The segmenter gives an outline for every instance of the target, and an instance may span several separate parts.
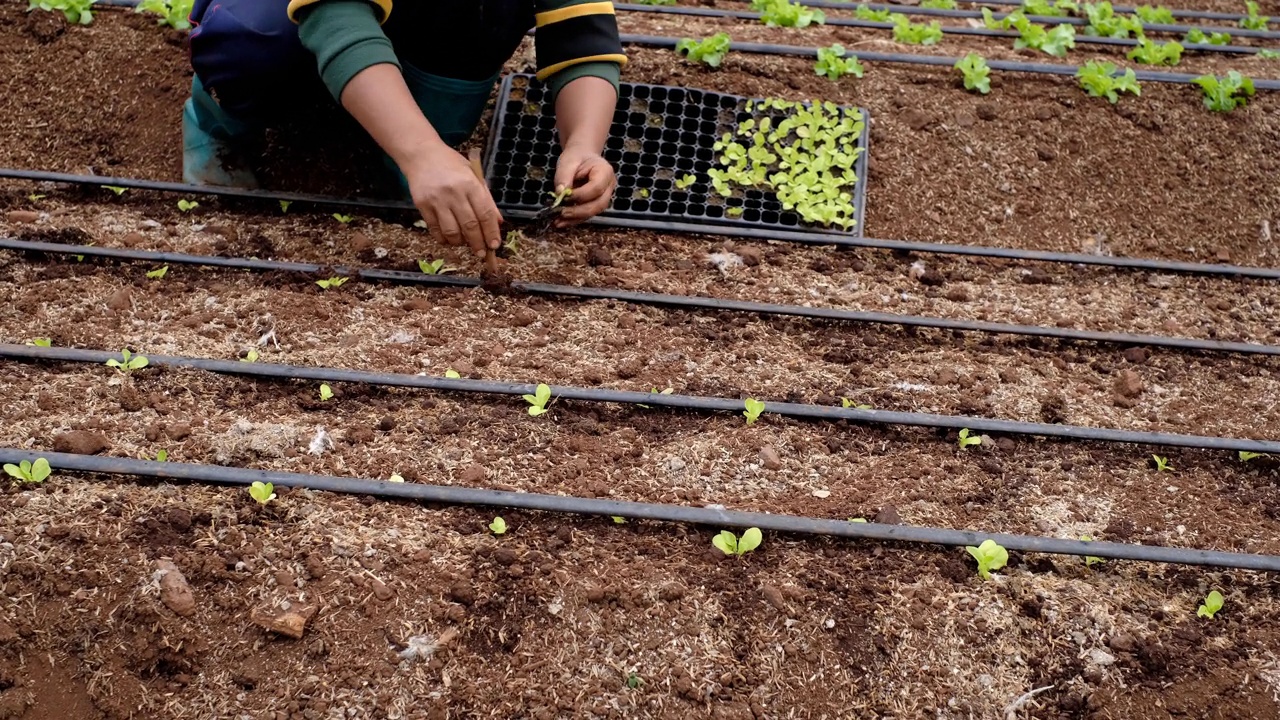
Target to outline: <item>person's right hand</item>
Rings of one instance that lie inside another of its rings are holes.
[[[450,245],[467,245],[477,257],[484,257],[487,249],[496,250],[501,244],[500,222],[501,216],[487,187],[475,174],[467,158],[444,145],[438,149],[425,155],[410,167],[403,169],[416,207],[420,212],[433,238]]]

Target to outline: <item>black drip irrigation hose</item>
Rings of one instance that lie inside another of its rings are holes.
[[[1280,346],[1179,337],[1083,330],[910,315],[657,293],[606,288],[512,281],[509,290],[515,293],[594,300],[609,300],[670,308],[741,312],[769,316],[797,317],[818,320],[880,324],[957,331],[1024,336],[1136,346],[1160,347],[1190,351],[1201,351],[1271,356],[1280,356]],[[479,278],[282,261],[198,255],[182,253],[63,244],[0,238],[0,249],[125,260],[274,272],[291,272],[313,275],[320,273],[366,280],[439,287],[473,288],[484,285]]]
[[[797,403],[765,401],[767,413],[798,419],[866,423],[955,430],[966,429],[983,433],[1224,451],[1280,454],[1280,441],[1190,435],[1027,422],[978,417],[860,409]],[[535,393],[536,385],[529,384],[364,371],[146,354],[150,365],[195,369],[221,374],[266,378],[358,384],[495,395],[523,395]],[[741,414],[745,402],[736,399],[561,386],[551,386],[552,397],[558,399]],[[0,358],[102,364],[111,359],[121,359],[118,353],[81,349],[0,343]]]
[[[1075,556],[1267,571],[1280,570],[1280,556],[1079,540],[915,526],[859,523],[821,518],[674,505],[410,483],[247,469],[212,465],[152,461],[0,448],[0,463],[32,462],[44,457],[53,469],[73,472],[144,477],[219,485],[248,486],[255,482],[271,483],[275,486],[458,506],[508,508],[601,517],[616,517],[727,528],[756,528],[771,532],[947,546],[977,546],[989,538],[1008,550]]]
[[[1210,11],[1186,10],[1172,9],[1169,13],[1176,18],[1199,19],[1210,20],[1227,21],[1235,24],[1249,16],[1239,14]],[[1010,6],[1019,7],[1023,4],[1021,0],[982,0],[977,4],[992,6]],[[1138,8],[1130,6],[1113,5],[1113,9],[1116,14],[1136,14]],[[1280,23],[1280,19],[1270,19],[1269,23]]]
[[[1169,273],[1280,280],[1280,269],[1221,264],[1214,264],[982,246],[880,239],[816,230],[805,232],[710,226],[678,221],[662,221],[627,218],[610,218],[605,221],[594,219],[591,224],[621,228],[725,236],[741,239],[782,241],[802,244],[865,248],[905,252],[992,258],[1007,260],[1095,266]],[[281,201],[385,211],[416,211],[409,202],[395,200],[349,199],[316,195],[89,175],[83,175],[5,168],[0,168],[0,178],[101,187],[110,186],[169,193],[223,197],[273,202]],[[535,213],[509,210],[507,217],[529,219]]]
[[[952,67],[963,58],[907,53],[858,52],[854,53],[862,61]],[[1005,71],[1075,77],[1080,67],[1072,65],[998,60],[987,60],[990,69]],[[803,57],[817,57],[818,48],[784,45],[731,42],[731,50],[745,53]],[[1193,80],[1200,76],[1194,74],[1144,70],[1135,70],[1135,76],[1139,81],[1175,84],[1193,84]],[[674,49],[679,39],[663,36],[623,35],[623,42],[630,45]],[[1256,79],[1252,81],[1258,90],[1280,90],[1280,80],[1270,79]]]
[[[748,20],[759,20],[762,14],[755,12],[722,10],[711,8],[695,8],[676,6],[658,6],[615,4],[616,10],[646,13],[669,14],[699,17],[730,18]],[[960,26],[941,26],[943,34],[1003,38],[1019,38],[1020,34],[1014,31]],[[1261,48],[1235,45],[1214,45],[1207,43],[1185,43],[1184,48],[1189,51],[1234,54],[1256,54]],[[828,26],[891,30],[895,27],[893,23],[866,20],[828,17],[824,24]],[[1077,35],[1074,40],[1078,44],[1091,44],[1124,47],[1138,47],[1138,39]],[[855,53],[860,59],[862,54]]]

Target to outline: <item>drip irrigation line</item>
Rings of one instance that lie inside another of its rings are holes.
[[[1212,11],[1186,10],[1172,9],[1169,13],[1176,18],[1201,19],[1209,20],[1226,21],[1235,24],[1249,16],[1245,15]],[[1010,6],[1019,7],[1023,4],[1021,0],[982,0],[979,4],[991,6]],[[1113,9],[1116,14],[1126,14],[1131,15],[1136,14],[1137,8],[1131,6],[1113,5]],[[1280,23],[1280,19],[1270,19],[1269,23]]]
[[[1009,550],[1075,556],[1267,571],[1280,570],[1280,556],[1069,539],[916,526],[861,523],[812,517],[582,497],[386,481],[186,463],[153,461],[0,448],[0,463],[18,463],[44,457],[54,470],[111,475],[123,475],[219,485],[248,486],[255,482],[271,483],[275,486],[467,507],[508,508],[601,517],[616,517],[727,528],[755,528],[771,532],[893,542],[950,546],[976,546],[989,538]]]
[[[983,433],[1224,451],[1280,454],[1280,441],[1191,435],[1028,422],[979,417],[835,407],[800,403],[766,401],[766,412],[798,419],[882,424],[954,430],[966,429]],[[196,369],[214,373],[252,377],[357,384],[494,395],[524,395],[536,392],[535,384],[464,379],[340,369],[146,354],[151,365]],[[742,399],[653,393],[568,386],[551,386],[552,397],[558,399],[741,414],[744,408]],[[81,349],[0,343],[0,358],[103,364],[108,360],[121,358],[118,353]]]
[[[615,8],[620,11],[750,20],[760,20],[761,14],[756,12],[724,10],[712,8],[697,8],[677,6],[657,6],[616,4]],[[951,26],[944,25],[941,29],[943,34],[1003,38],[1020,38],[1020,33],[1009,30],[1000,30],[983,27]],[[1234,45],[1214,45],[1207,43],[1185,43],[1184,48],[1189,51],[1235,54],[1256,54],[1260,48]],[[895,27],[893,23],[867,20],[842,18],[827,18],[824,25],[831,26],[891,30]],[[1138,47],[1138,39],[1077,35],[1074,40],[1078,44],[1091,44],[1124,47]],[[861,59],[861,53],[854,53]]]
[[[821,230],[791,231],[769,229],[728,227],[677,221],[665,221],[613,217],[590,220],[589,224],[620,228],[724,236],[741,239],[782,241],[802,244],[875,249],[903,252],[994,258],[1007,260],[1095,266],[1169,273],[1280,280],[1280,268],[1270,268],[1149,259],[984,246],[908,241],[861,237]],[[409,202],[395,200],[349,199],[317,195],[246,189],[125,178],[0,168],[0,178],[94,186],[114,186],[169,193],[204,195],[273,202],[277,201],[300,202],[322,206],[345,207],[390,211],[416,211]],[[531,219],[535,213],[508,209],[505,213],[508,218]]]
[[[963,58],[909,53],[859,52],[855,53],[861,61],[952,67]],[[1080,67],[1074,65],[998,60],[988,60],[987,64],[991,69],[1004,71],[1065,76],[1075,76]],[[817,57],[818,48],[771,44],[732,42],[730,49],[738,52],[784,56]],[[1175,84],[1190,84],[1200,75],[1146,70],[1134,70],[1136,77],[1139,81]],[[650,47],[674,49],[679,39],[665,36],[623,35],[623,43]],[[1280,90],[1280,79],[1254,79],[1255,89]]]
[[[798,317],[807,319],[892,325],[943,330],[1036,337],[1135,346],[1161,347],[1182,350],[1270,356],[1280,356],[1280,346],[1251,343],[1129,333],[1096,331],[900,314],[635,291],[607,288],[513,281],[509,290],[518,293],[589,300],[606,300],[671,308],[739,312],[770,316]],[[222,257],[158,251],[61,244],[0,238],[0,249],[124,260],[273,272],[293,272],[311,275],[323,273],[366,280],[440,287],[472,288],[482,286],[482,279],[448,275],[430,275],[421,273],[247,258]]]

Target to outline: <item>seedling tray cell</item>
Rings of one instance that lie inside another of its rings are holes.
[[[772,191],[764,188],[736,187],[730,198],[712,189],[708,171],[722,166],[716,145],[726,133],[736,133],[740,122],[761,117],[761,111],[748,112],[748,103],[757,108],[761,100],[683,87],[622,83],[605,156],[618,173],[618,187],[611,205],[598,219],[603,224],[622,219],[658,220],[715,226],[833,232],[841,228],[807,223],[794,210],[786,210]],[[486,179],[501,211],[517,217],[528,216],[544,208],[553,190],[554,174],[560,152],[550,92],[530,74],[514,74],[503,79],[486,157]],[[864,108],[840,108],[844,112],[860,112],[864,127],[855,144],[861,150],[853,166],[858,181],[849,188],[855,225],[843,233],[860,236],[864,213],[868,149],[869,115]],[[694,182],[683,188],[676,186],[691,176]],[[751,138],[734,138],[747,145]]]

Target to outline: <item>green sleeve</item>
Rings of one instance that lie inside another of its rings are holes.
[[[378,64],[390,64],[401,67],[391,43],[379,25],[375,7],[366,0],[329,0],[307,8],[300,19],[299,32],[302,44],[315,55],[322,80],[333,97],[340,101],[342,92],[353,77],[365,69]]]
[[[609,81],[617,93],[620,80],[620,65],[615,62],[602,61],[582,63],[568,67],[554,74],[546,82],[552,93],[553,101],[563,88],[571,82],[582,77],[599,77]]]

